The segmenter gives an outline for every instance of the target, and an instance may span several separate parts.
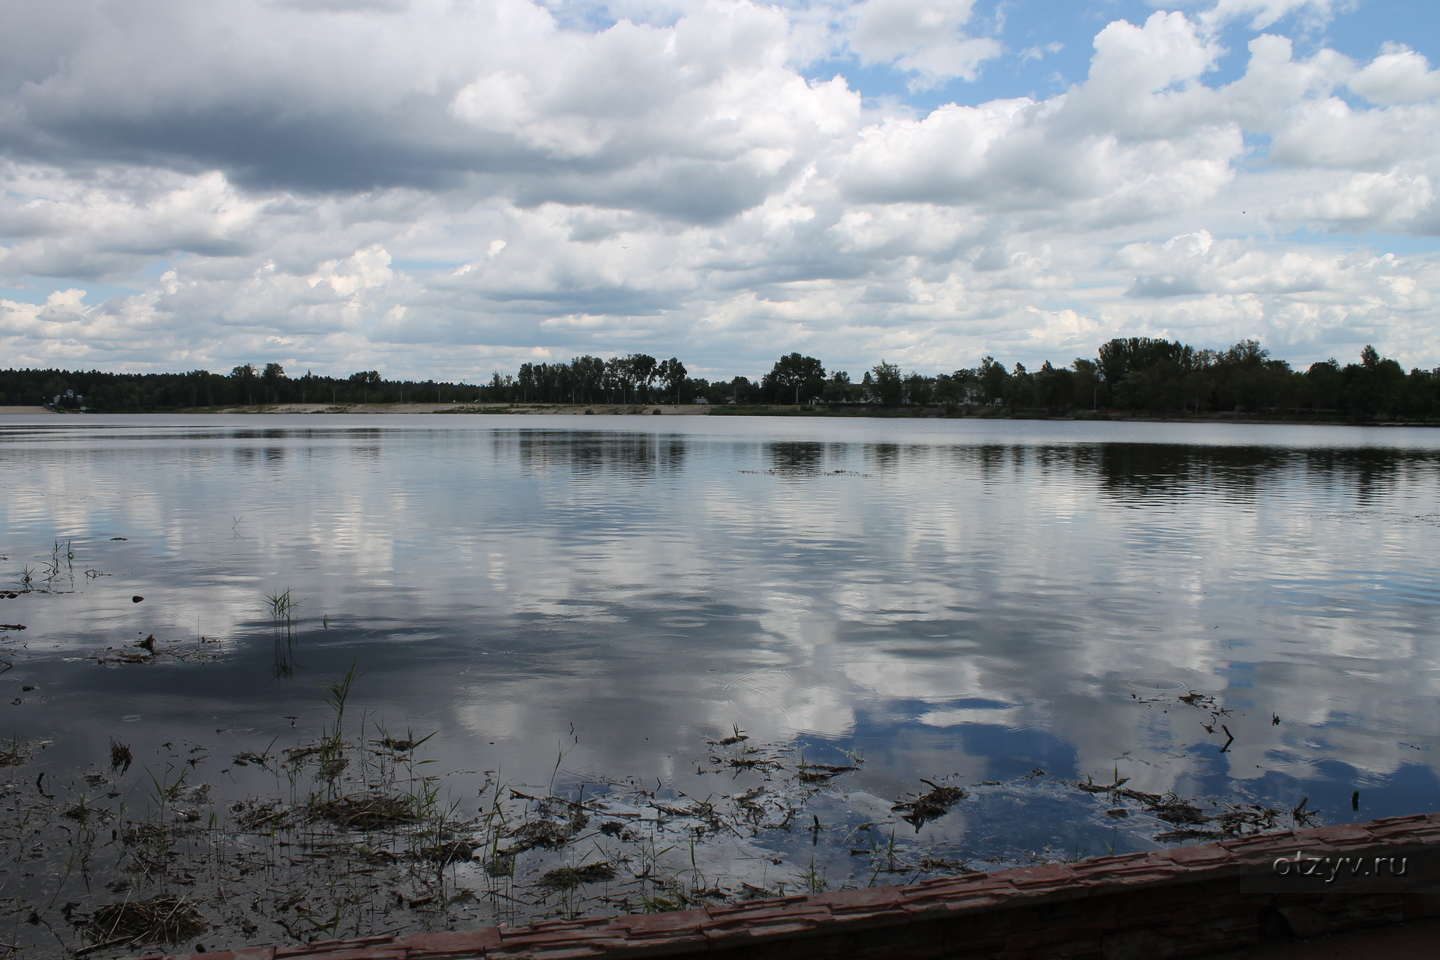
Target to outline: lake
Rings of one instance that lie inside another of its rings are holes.
[[[427,776],[454,822],[434,836],[448,843],[484,815],[488,848],[444,868],[448,915],[410,877],[394,908],[351,900],[344,922],[273,901],[262,913],[298,918],[278,926],[205,908],[215,942],[264,941],[336,933],[676,906],[716,897],[885,883],[961,870],[1134,850],[1303,822],[1340,822],[1435,809],[1440,721],[1440,430],[1102,422],[679,417],[329,416],[153,416],[0,418],[0,570],[12,595],[0,600],[4,736],[13,746],[3,896],[40,906],[59,888],[85,912],[110,899],[231,882],[120,863],[100,846],[134,818],[175,816],[211,833],[169,837],[193,863],[281,842],[227,827],[225,817],[272,794],[306,850],[306,797],[352,795]],[[24,811],[72,809],[108,805],[98,819],[94,885],[62,870],[77,831],[56,832],[42,852],[21,854]],[[341,728],[351,766],[317,787],[280,754],[335,733],[325,691],[355,667]],[[599,864],[609,870],[535,886],[542,873]],[[112,740],[129,750],[134,764],[112,763]]]

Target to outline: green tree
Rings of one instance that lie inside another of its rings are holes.
[[[595,396],[601,394],[604,388],[606,371],[605,361],[601,358],[587,355],[572,360],[571,367],[575,388],[581,403],[592,403]]]
[[[1093,409],[1098,409],[1102,402],[1108,403],[1108,396],[1102,397],[1103,384],[1098,365],[1093,361],[1082,358],[1075,358],[1070,367],[1074,371],[1073,396],[1076,405],[1082,407],[1088,402]]]
[[[1009,374],[1002,365],[991,356],[986,355],[982,360],[976,376],[980,394],[980,402],[986,405],[996,405],[1004,401]]]
[[[934,381],[916,372],[912,372],[904,379],[904,398],[914,405],[928,406],[932,401]]]
[[[823,401],[827,403],[840,403],[851,402],[857,399],[858,387],[851,383],[849,372],[836,370],[832,372],[831,376],[826,382],[821,395]]]
[[[361,403],[368,402],[368,393],[379,388],[383,380],[376,370],[353,373],[348,379],[354,389],[358,389],[361,393]]]
[[[1067,409],[1075,406],[1074,388],[1076,376],[1071,370],[1053,367],[1047,359],[1042,365],[1041,369],[1034,375],[1035,395],[1038,405],[1052,411]]]
[[[1360,365],[1348,364],[1344,371],[1346,404],[1350,414],[1367,417],[1383,414],[1393,416],[1401,409],[1405,376],[1403,368],[1393,359],[1382,358],[1372,345],[1367,345],[1362,351]]]
[[[816,359],[793,352],[780,358],[762,380],[762,389],[769,402],[800,404],[802,396],[807,399],[824,393],[825,370],[822,363]]]
[[[1035,387],[1033,375],[1029,373],[1023,364],[1017,362],[1013,372],[1004,384],[1003,395],[1006,405],[1013,409],[1033,408],[1038,405],[1035,399]]]
[[[680,403],[682,390],[688,376],[688,372],[682,362],[676,358],[672,358],[660,362],[657,368],[657,375],[659,380],[664,383],[673,403]]]
[[[261,378],[264,386],[271,398],[271,402],[279,403],[279,391],[281,384],[286,378],[285,371],[279,363],[266,363]]]
[[[633,354],[624,359],[632,383],[637,392],[637,399],[641,402],[649,402],[649,389],[658,377],[658,364],[656,358],[643,354]]]
[[[258,378],[256,367],[252,364],[244,364],[233,368],[230,375],[231,379],[235,382],[237,395],[244,395],[247,406],[253,404],[253,390]]]
[[[904,384],[899,366],[882,361],[872,368],[873,377],[872,392],[881,404],[887,406],[899,406],[903,401]]]
[[[1192,366],[1194,349],[1181,343],[1149,338],[1116,338],[1099,347],[1099,368],[1102,378],[1113,387],[1121,383],[1132,373],[1139,373],[1163,361],[1170,361],[1176,364],[1183,370],[1187,370]]]

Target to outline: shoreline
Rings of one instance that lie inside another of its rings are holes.
[[[1159,416],[1146,412],[1108,411],[1072,411],[1061,415],[1041,412],[960,411],[939,407],[882,407],[870,405],[829,406],[669,404],[638,404],[456,403],[289,403],[165,409],[129,415],[365,415],[638,416],[808,417],[813,418],[1092,421],[1100,422],[1257,424],[1262,425],[1440,428],[1440,421],[1352,420],[1338,418],[1269,416],[1235,413],[1201,415]],[[42,416],[81,415],[74,411],[61,411],[42,406],[0,406],[0,416]]]
[[[224,957],[235,960],[385,960],[408,956],[439,960],[532,960],[543,957],[658,960],[786,955],[801,960],[911,960],[916,957],[1003,958],[1147,957],[1162,960],[1183,956],[1229,960],[1315,956],[1428,956],[1437,925],[1438,814],[1387,817],[1349,826],[1287,831],[1145,854],[1113,855],[914,883],[802,894],[636,914],[333,940],[294,947],[232,945],[222,952],[171,954],[170,960]],[[163,954],[151,952],[139,960],[162,960]]]

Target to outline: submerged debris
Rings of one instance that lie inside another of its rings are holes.
[[[242,830],[266,832],[289,823],[290,810],[278,801],[273,800],[264,802],[236,803],[230,810],[236,815],[236,823]]]
[[[841,774],[858,770],[858,765],[834,765],[801,763],[797,777],[803,783],[826,783]]]
[[[166,895],[143,900],[126,900],[102,906],[90,917],[87,933],[94,944],[135,945],[151,943],[173,943],[190,938],[205,930],[208,926],[194,904],[182,897]]]
[[[373,793],[352,795],[326,800],[312,802],[307,809],[313,818],[326,820],[346,830],[363,831],[380,830],[420,822],[421,816],[412,797]]]
[[[105,666],[113,667],[129,664],[150,664],[166,662],[197,663],[209,661],[213,654],[206,648],[213,642],[203,637],[193,641],[161,641],[151,634],[133,644],[118,647],[107,647],[103,652],[92,654],[87,657]]]
[[[1207,809],[1172,792],[1164,795],[1147,793],[1125,787],[1128,778],[1117,778],[1111,784],[1077,783],[1070,784],[1088,794],[1108,794],[1112,801],[1123,799],[1137,802],[1145,812],[1177,828],[1156,834],[1152,839],[1164,843],[1173,843],[1231,838],[1280,828],[1283,811],[1258,804],[1227,805],[1225,809],[1214,807]],[[1304,800],[1290,813],[1291,823],[1297,827],[1309,826],[1315,818],[1313,811],[1307,811]],[[1107,815],[1113,818],[1129,818],[1130,812],[1122,806],[1106,810]]]
[[[109,743],[111,767],[112,772],[119,771],[122,775],[128,771],[133,761],[133,754],[129,746],[111,736]]]
[[[454,863],[471,861],[474,857],[475,845],[472,841],[456,840],[446,842],[422,848],[419,852],[420,858],[443,867]]]
[[[586,883],[609,881],[615,879],[616,872],[612,864],[604,862],[575,867],[562,867],[548,871],[538,881],[539,886],[559,891],[567,891]]]
[[[516,853],[538,848],[551,849],[565,845],[585,823],[583,819],[578,826],[572,821],[559,821],[543,819],[538,819],[519,825],[510,835],[517,843],[507,852]]]
[[[1163,823],[1162,842],[1208,839],[1274,828],[1314,817],[1304,802],[1287,814],[1253,804],[1216,805],[1130,789],[1117,771],[1112,784],[1068,783],[1035,772],[1013,780],[961,786],[956,777],[937,778],[904,797],[848,780],[863,768],[858,755],[804,757],[811,744],[761,744],[740,730],[699,750],[692,784],[736,781],[729,792],[684,792],[672,781],[597,778],[540,787],[503,783],[489,770],[478,793],[454,799],[442,778],[417,775],[415,751],[425,738],[390,736],[370,722],[342,724],[343,696],[319,739],[234,753],[225,772],[249,789],[272,778],[278,789],[236,800],[186,780],[210,757],[223,764],[226,754],[200,743],[164,744],[159,766],[112,738],[109,775],[96,771],[70,787],[27,776],[3,784],[10,814],[0,815],[4,855],[50,865],[79,864],[49,907],[17,898],[15,908],[45,916],[21,936],[32,957],[121,956],[141,943],[183,940],[206,929],[231,942],[301,943],[430,929],[621,912],[669,910],[884,882],[902,882],[1084,856],[1079,843],[1018,849],[951,822],[920,832],[968,799],[967,819],[978,826],[995,810],[1031,803],[1065,803],[1103,825],[1104,836],[1140,839]],[[84,938],[83,948],[68,942],[52,911]],[[126,897],[96,908],[97,898]]]
[[[962,788],[948,786],[941,786],[921,777],[921,781],[932,788],[929,792],[918,797],[914,800],[896,803],[891,809],[897,812],[902,812],[902,819],[918,829],[926,823],[944,816],[959,801],[968,796]]]

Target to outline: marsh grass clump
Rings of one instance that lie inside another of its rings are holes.
[[[287,630],[293,630],[294,620],[299,601],[292,597],[292,589],[287,587],[284,591],[280,591],[265,597],[271,618],[278,629],[282,627]]]
[[[21,593],[46,593],[53,594],[69,592],[58,583],[62,578],[68,580],[70,590],[74,588],[74,574],[73,563],[75,554],[70,540],[62,541],[54,540],[49,560],[40,560],[37,566],[23,565],[15,579]],[[16,593],[6,592],[7,596],[16,596]]]
[[[277,678],[290,677],[294,671],[296,638],[295,633],[296,613],[300,601],[293,597],[292,588],[288,588],[266,596],[265,601],[272,624],[274,635],[274,653],[272,671]]]
[[[181,896],[163,895],[141,900],[125,900],[101,906],[89,918],[87,937],[97,944],[136,945],[151,943],[175,943],[192,937],[206,930],[208,925],[193,903]]]
[[[312,818],[325,820],[345,830],[364,832],[387,830],[419,823],[424,819],[415,798],[405,795],[377,794],[344,796],[310,803],[308,810]]]
[[[543,874],[537,882],[538,886],[558,891],[567,891],[572,890],[584,884],[610,881],[615,879],[617,874],[614,865],[608,862],[600,862],[579,866],[567,866],[553,869]]]
[[[964,790],[958,787],[938,785],[921,777],[921,782],[932,789],[912,800],[896,803],[891,810],[902,813],[901,819],[915,827],[917,831],[925,824],[946,815],[958,802],[967,796]]]
[[[456,863],[471,861],[474,857],[476,846],[473,841],[463,840],[453,840],[437,844],[419,849],[419,858],[441,867]]]
[[[30,752],[27,745],[13,735],[8,745],[0,746],[0,767],[7,767],[18,766],[30,760]]]

